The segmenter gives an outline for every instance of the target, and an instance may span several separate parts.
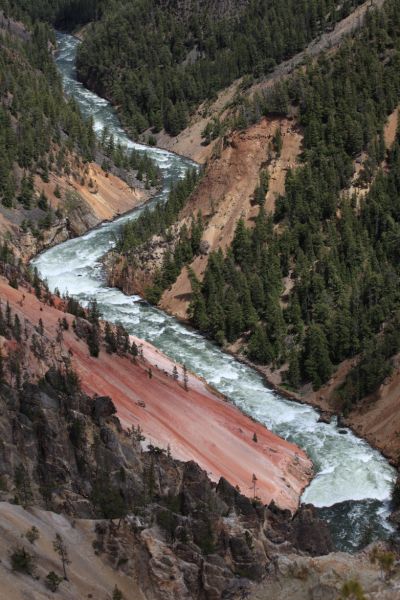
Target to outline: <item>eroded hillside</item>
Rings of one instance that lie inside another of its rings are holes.
[[[209,165],[203,178],[181,214],[181,222],[190,226],[190,217],[200,211],[204,222],[202,240],[204,244],[204,253],[194,259],[180,274],[174,284],[163,293],[160,302],[161,308],[183,319],[187,318],[187,312],[192,296],[192,286],[189,275],[189,268],[199,281],[203,279],[207,264],[208,253],[221,249],[224,253],[231,246],[238,221],[242,219],[248,227],[252,227],[259,210],[259,204],[255,195],[260,182],[260,173],[263,169],[269,180],[268,190],[265,194],[265,207],[267,212],[273,213],[276,198],[285,192],[285,173],[296,166],[301,147],[302,136],[299,128],[294,120],[266,118],[244,132],[237,133],[225,142],[219,157]],[[279,129],[282,145],[278,155],[273,144]]]
[[[0,279],[3,327],[8,335],[17,322],[22,329],[17,331],[17,340],[1,338],[2,354],[18,364],[20,382],[25,377],[39,379],[51,368],[72,368],[79,378],[83,390],[92,395],[112,397],[120,419],[125,428],[140,427],[148,442],[167,450],[168,445],[173,455],[182,460],[195,460],[216,482],[222,475],[248,495],[253,471],[257,473],[259,494],[265,503],[274,499],[278,505],[292,510],[296,508],[301,491],[307,484],[311,475],[311,463],[297,447],[282,440],[245,416],[206,386],[203,382],[190,375],[185,386],[173,376],[174,364],[151,346],[136,339],[134,347],[139,356],[132,361],[129,342],[121,331],[118,335],[115,348],[111,346],[110,334],[97,331],[97,325],[89,319],[68,313],[68,304],[50,296],[43,291],[41,299],[36,298],[29,284],[11,288],[6,279]],[[6,272],[11,281],[19,281],[10,274],[14,271],[10,268]],[[10,314],[11,329],[6,327],[8,310]],[[253,436],[257,435],[258,443],[254,443]],[[70,300],[70,309],[76,305]],[[196,423],[203,423],[199,429]]]
[[[1,248],[0,309],[0,471],[1,591],[16,596],[54,597],[48,583],[57,582],[57,595],[66,599],[99,595],[109,598],[183,599],[258,598],[331,600],[348,597],[395,598],[399,589],[395,543],[354,555],[319,556],[333,549],[325,524],[316,519],[313,507],[303,507],[293,516],[300,494],[311,478],[311,465],[305,454],[240,413],[199,379],[120,327],[103,322],[94,298],[85,311],[73,298],[53,296],[35,274],[22,268],[9,246],[24,239],[23,258],[146,200],[158,176],[149,164],[145,183],[136,157],[125,157],[110,137],[96,151],[91,131],[71,105],[54,125],[52,111],[39,117],[40,125],[54,126],[52,144],[35,154],[30,135],[7,169],[17,184],[14,196],[3,178],[1,224],[11,234]],[[305,58],[300,53],[277,69],[262,87],[247,80],[222,93],[213,108],[204,105],[180,138],[207,165],[199,181],[193,173],[175,186],[166,205],[124,229],[117,253],[106,259],[113,280],[127,291],[141,291],[165,309],[187,319],[222,346],[253,363],[274,382],[328,410],[345,414],[355,428],[393,458],[398,453],[396,407],[398,376],[398,323],[396,308],[399,141],[395,132],[397,117],[398,8],[394,0],[378,15],[367,15],[366,4],[311,46],[311,56],[363,23],[367,26],[357,38],[296,70],[293,79],[286,75]],[[171,133],[186,123],[185,100],[172,95],[160,114],[150,85],[141,87],[130,70],[111,91],[113,101],[133,100],[120,106],[126,125],[138,131],[162,120]],[[333,2],[296,5],[300,18],[311,18],[304,28],[289,32],[295,10],[285,19],[283,47],[273,47],[278,62],[303,48],[307,39],[332,27],[358,3],[346,2],[337,7]],[[181,57],[183,70],[217,55],[232,32],[205,27],[200,41],[195,25],[188,40],[175,23],[171,31],[172,73]],[[21,109],[8,90],[3,99],[7,134],[30,132]],[[61,534],[69,556],[66,581],[52,542]],[[164,11],[167,7],[185,23],[191,2],[156,2]],[[230,11],[230,27],[236,27],[244,1],[219,4]],[[104,11],[107,32],[116,33],[127,24]],[[41,0],[33,10],[53,14],[66,4],[61,0],[50,10]],[[270,70],[257,53],[249,59],[258,73]],[[86,30],[91,47],[105,22]],[[247,70],[238,65],[222,75],[230,80]],[[104,6],[91,1],[86,8],[100,18]],[[193,108],[205,91],[193,91]],[[280,45],[277,28],[268,44]],[[372,64],[376,82],[365,75]]]
[[[197,188],[180,212],[176,224],[141,245],[125,243],[129,232],[122,233],[121,254],[110,258],[111,280],[128,292],[139,291],[164,309],[191,323],[226,348],[257,364],[270,382],[315,403],[327,394],[318,391],[324,383],[330,388],[330,407],[350,418],[356,429],[397,461],[397,423],[388,442],[384,440],[385,421],[390,412],[382,407],[377,423],[372,424],[372,402],[363,399],[380,397],[379,387],[393,371],[397,354],[396,253],[392,244],[398,235],[396,188],[398,161],[398,138],[395,133],[399,92],[396,76],[398,58],[397,3],[388,1],[381,12],[362,6],[331,35],[343,43],[289,74],[289,64],[277,78],[266,82],[264,92],[242,97],[232,109],[236,115],[235,133],[220,132],[213,143],[212,153]],[[341,34],[354,29],[357,14],[362,27],[357,35],[347,38]],[[377,31],[386,32],[390,36],[382,50]],[[369,78],[373,68],[375,80]]]
[[[51,53],[54,48],[53,33],[42,24],[30,31],[22,24],[5,18],[1,12],[0,17],[0,40],[2,51],[0,66],[2,77],[0,96],[0,115],[2,123],[0,138],[1,171],[0,176],[0,229],[3,239],[8,239],[20,253],[22,259],[27,260],[44,248],[79,234],[107,219],[131,209],[148,199],[158,176],[150,163],[137,156],[124,157],[118,147],[113,147],[107,139],[101,147],[96,141],[91,122],[84,122],[74,103],[64,99],[60,80],[56,72]],[[142,174],[140,179],[136,176],[140,170]]]
[[[303,507],[294,515],[286,508],[297,509],[298,495],[310,479],[310,462],[298,448],[274,436],[230,406],[191,374],[182,384],[166,371],[173,365],[148,345],[142,347],[120,328],[101,323],[94,302],[86,313],[75,301],[50,295],[36,277],[32,282],[3,247],[0,286],[0,401],[1,405],[0,506],[2,593],[14,589],[16,599],[28,589],[39,598],[48,598],[53,586],[64,599],[95,593],[112,595],[115,586],[125,595],[152,599],[236,597],[263,578],[265,567],[274,552],[300,552],[313,555],[329,551],[332,546],[326,525],[316,520],[313,507]],[[68,556],[65,581],[62,576],[63,566],[52,545],[58,533]],[[265,501],[275,498],[267,507],[249,491],[248,476],[257,471],[257,494]],[[240,494],[239,485],[250,497]],[[223,472],[235,484],[220,476]]]

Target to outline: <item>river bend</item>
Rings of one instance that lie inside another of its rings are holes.
[[[183,363],[225,395],[241,409],[282,437],[292,441],[305,450],[314,462],[316,476],[304,493],[302,501],[314,504],[331,524],[335,539],[342,549],[352,550],[367,538],[386,535],[391,531],[387,521],[388,503],[396,472],[379,453],[348,430],[341,434],[335,424],[318,423],[318,414],[313,408],[290,401],[267,388],[259,374],[223,352],[214,344],[159,310],[146,304],[137,296],[127,296],[115,288],[107,287],[102,269],[101,259],[114,244],[121,223],[138,217],[143,209],[139,208],[134,211],[87,233],[83,236],[63,243],[41,254],[33,262],[52,290],[59,289],[61,293],[67,292],[84,303],[96,296],[102,315],[111,322],[120,322],[131,333],[150,342],[176,361]],[[129,148],[135,148],[149,154],[157,163],[163,174],[163,188],[149,204],[165,201],[172,182],[183,177],[187,169],[195,165],[189,160],[157,148],[151,148],[132,142],[124,132],[113,109],[108,102],[84,88],[76,79],[75,61],[78,40],[68,34],[57,34],[58,48],[56,62],[62,77],[66,94],[74,97],[84,116],[93,118],[95,130],[99,134],[106,125],[116,141]]]

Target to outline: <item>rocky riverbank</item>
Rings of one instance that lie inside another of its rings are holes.
[[[41,251],[80,235],[106,221],[110,220],[143,204],[155,193],[155,189],[146,189],[144,184],[136,180],[124,180],[111,172],[106,172],[96,163],[89,163],[83,168],[79,167],[69,176],[50,173],[48,183],[37,177],[35,184],[35,195],[44,194],[53,211],[52,221],[44,228],[27,228],[25,224],[29,220],[34,223],[41,218],[43,212],[37,209],[29,211],[23,210],[21,206],[9,208],[0,205],[0,236],[8,242],[25,263]]]
[[[273,500],[280,506],[293,511],[297,508],[300,496],[312,475],[312,465],[302,450],[280,438],[246,416],[231,404],[225,401],[194,375],[189,374],[185,386],[180,365],[177,378],[172,374],[176,365],[151,345],[136,339],[137,345],[143,349],[143,357],[134,363],[129,358],[101,351],[98,358],[90,357],[85,341],[78,337],[72,328],[74,317],[37,299],[28,287],[15,290],[2,278],[0,284],[1,296],[22,321],[28,320],[35,325],[41,318],[44,325],[44,332],[48,340],[56,339],[59,320],[66,318],[70,326],[63,336],[64,351],[72,355],[72,363],[81,380],[83,389],[88,393],[112,397],[124,427],[140,426],[149,442],[166,450],[168,445],[173,455],[182,460],[194,460],[216,481],[222,476],[241,489],[245,495],[258,495],[265,504]],[[36,377],[44,370],[44,365],[36,365]],[[253,473],[257,479],[256,490],[251,489]]]

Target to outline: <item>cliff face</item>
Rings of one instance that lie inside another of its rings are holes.
[[[382,578],[378,565],[370,562],[368,549],[356,556],[340,553],[321,556],[332,549],[326,526],[316,519],[313,507],[305,506],[293,517],[272,503],[267,508],[243,496],[223,478],[215,486],[194,462],[181,463],[153,446],[144,452],[138,430],[123,431],[111,400],[106,397],[91,398],[78,390],[66,393],[57,371],[50,371],[39,386],[28,382],[18,391],[5,384],[0,385],[0,560],[1,593],[12,600],[22,599],[30,594],[41,600],[55,597],[44,583],[50,570],[62,576],[61,561],[54,551],[53,542],[57,534],[62,536],[70,562],[66,567],[68,580],[61,580],[56,597],[69,600],[91,596],[111,598],[115,585],[128,600],[211,600],[249,598],[256,600],[271,598],[278,600],[337,600],[346,581],[357,580],[372,600],[397,599],[398,573],[387,579]],[[34,562],[34,577],[11,569],[11,554],[23,547]],[[32,526],[36,528],[39,537],[33,544],[27,540]]]
[[[18,316],[20,323],[25,323],[25,339],[17,344],[21,372],[38,381],[51,368],[70,363],[80,377],[83,389],[90,394],[112,397],[124,427],[140,426],[148,441],[167,450],[168,444],[173,455],[183,460],[194,460],[206,470],[215,482],[222,476],[250,495],[252,473],[258,477],[257,493],[265,504],[274,499],[279,506],[293,511],[297,508],[300,495],[312,475],[312,465],[303,451],[275,435],[250,419],[207,387],[203,382],[192,375],[188,374],[188,390],[172,376],[174,364],[149,344],[136,339],[137,346],[142,348],[142,356],[133,361],[128,354],[109,354],[101,343],[99,358],[90,356],[84,332],[91,331],[90,323],[65,312],[66,306],[60,299],[43,293],[41,301],[33,294],[30,286],[20,281],[18,290],[10,286],[5,278],[0,278],[0,292],[3,303],[8,302],[13,319]],[[0,338],[3,355],[8,356],[16,351],[14,341]],[[5,273],[11,280],[15,277],[9,268]],[[257,444],[253,439],[255,432],[258,439]],[[60,322],[65,324],[60,331]],[[43,326],[38,328],[41,319]]]
[[[183,210],[181,216],[181,223],[189,223],[191,216],[201,212],[204,222],[204,230],[202,238],[206,245],[207,251],[194,259],[188,267],[196,276],[198,280],[202,281],[208,260],[208,253],[220,249],[225,253],[231,245],[239,218],[243,219],[248,227],[253,227],[259,208],[254,199],[254,194],[260,180],[260,173],[263,168],[269,175],[269,187],[265,202],[266,212],[273,213],[277,196],[284,193],[286,171],[296,166],[301,147],[302,135],[294,120],[268,118],[261,121],[242,132],[236,132],[226,140],[217,157],[210,162],[198,187]],[[181,318],[186,318],[192,290],[188,274],[188,269],[184,268],[174,284],[164,292],[160,302],[160,308]],[[273,139],[279,129],[282,136],[282,148],[278,157],[273,150]]]
[[[298,549],[318,555],[331,549],[328,533],[324,525],[316,521],[312,508],[302,509],[293,520],[289,511],[280,511],[273,504],[267,509],[243,496],[223,478],[216,486],[194,462],[181,463],[155,447],[143,452],[138,431],[122,431],[113,402],[107,397],[90,398],[78,390],[66,393],[59,372],[51,370],[39,386],[27,382],[19,392],[3,383],[0,388],[0,427],[2,443],[0,450],[1,499],[28,507],[34,505],[69,516],[66,518],[35,510],[31,516],[19,508],[0,503],[0,523],[3,551],[22,545],[37,558],[38,574],[44,575],[50,554],[43,538],[34,547],[9,532],[11,523],[17,531],[35,525],[45,538],[61,532],[71,551],[70,582],[61,585],[67,599],[91,585],[102,589],[105,583],[99,563],[104,562],[114,582],[129,594],[127,578],[134,580],[145,598],[195,598],[218,599],[238,592],[239,588],[247,588],[250,582],[260,580],[272,554]],[[91,563],[90,569],[100,569],[99,581],[82,582],[82,566],[72,545],[75,538],[83,552],[83,564]],[[5,555],[0,567],[18,590],[17,575],[12,575]],[[72,530],[68,518],[77,520]],[[109,518],[122,520],[119,526]],[[44,587],[35,581],[35,589]]]
[[[35,194],[38,198],[43,192],[55,214],[49,227],[33,232],[23,226],[29,217],[34,221],[43,217],[40,210],[25,211],[20,205],[10,209],[0,205],[0,236],[8,240],[24,261],[28,261],[39,252],[73,237],[81,235],[102,222],[111,219],[140,205],[150,197],[153,190],[147,190],[142,182],[127,177],[127,182],[113,174],[103,171],[96,162],[78,166],[69,176],[51,173],[47,183],[37,176],[35,180]],[[62,211],[62,216],[58,216],[58,209]]]
[[[224,137],[206,146],[201,144],[201,131],[216,116],[222,120],[229,114],[229,103],[241,87],[240,82],[221,93],[216,101],[203,106],[194,116],[189,127],[175,138],[169,140],[161,133],[157,142],[195,157],[206,163],[204,177],[179,218],[175,231],[179,231],[179,225],[189,225],[191,216],[200,211],[204,219],[203,250],[182,269],[175,281],[162,295],[159,305],[162,309],[184,320],[188,319],[188,308],[193,297],[192,275],[202,282],[210,251],[222,249],[225,253],[231,244],[233,231],[239,218],[243,218],[247,226],[252,227],[258,207],[254,205],[252,196],[261,168],[266,168],[270,176],[269,189],[265,204],[267,214],[274,212],[276,197],[284,193],[286,171],[302,164],[302,130],[296,126],[296,119],[264,119],[242,131]],[[373,394],[367,395],[351,408],[345,422],[359,434],[397,463],[400,449],[398,432],[400,427],[396,403],[398,395],[399,375],[398,357],[394,356],[392,360],[393,371]],[[154,238],[138,250],[139,266],[132,267],[132,262],[125,263],[124,258],[112,257],[110,281],[128,293],[138,292],[142,294],[153,281],[167,251],[173,249],[173,243],[160,238]],[[313,392],[310,385],[304,385],[294,397],[328,411],[342,413],[343,404],[337,401],[337,389],[358,357],[334,365],[334,376],[320,389]],[[333,45],[327,56],[335,54],[346,35],[364,23],[370,7],[382,7],[382,1],[363,4],[331,31],[312,43],[308,49],[309,56],[315,56]],[[341,199],[357,194],[357,208],[361,206],[376,176],[366,183],[361,174],[370,158],[364,150],[354,161],[354,173],[347,187],[340,192]],[[279,65],[270,77],[242,93],[251,96],[266,89],[274,82],[286,78],[295,67],[299,67],[305,55],[301,53],[292,59]],[[274,385],[281,386],[289,366],[286,357],[278,367],[262,366],[258,369]],[[398,106],[383,127],[383,141],[387,151],[393,146],[398,118]],[[290,293],[294,286],[293,270],[289,267],[289,272],[282,280],[282,292],[279,303],[284,312],[287,308]],[[283,144],[280,156],[267,157],[269,141],[279,126],[283,135]],[[249,336],[245,330],[243,336],[227,346],[228,351],[240,353]],[[379,165],[386,173],[389,169],[388,160],[384,160]],[[275,225],[276,232],[285,226]],[[293,109],[294,115],[298,109],[296,105]],[[290,338],[286,346],[291,347]]]
[[[165,254],[174,249],[174,238],[178,239],[180,229],[184,224],[190,229],[192,216],[201,213],[204,229],[202,237],[203,251],[184,267],[173,285],[164,292],[159,305],[164,310],[182,319],[187,319],[187,310],[192,297],[192,287],[187,268],[202,282],[207,265],[209,253],[220,249],[226,252],[231,245],[238,220],[243,219],[248,227],[253,227],[260,206],[254,201],[254,193],[260,181],[260,172],[263,168],[269,175],[269,186],[265,201],[265,207],[268,213],[273,213],[276,198],[285,191],[285,177],[287,170],[295,167],[301,150],[302,134],[295,120],[267,118],[243,131],[237,132],[219,141],[213,156],[206,165],[204,174],[198,186],[181,212],[176,226],[172,228],[173,236],[156,236],[135,251],[134,260],[111,253],[105,263],[111,285],[119,287],[127,294],[138,293],[143,295],[147,287],[152,284],[155,274],[162,264]],[[282,146],[279,156],[273,151],[273,139],[279,129],[282,137]]]
[[[371,600],[390,600],[399,598],[398,586],[399,582],[398,573],[393,573],[388,580],[383,577],[377,564],[373,564],[370,559],[371,547],[355,556],[343,553],[333,553],[326,556],[313,558],[293,556],[278,557],[268,568],[268,583],[264,583],[258,586],[249,596],[249,600],[264,600],[269,597],[278,600],[336,600],[344,598],[367,598]]]
[[[145,177],[141,182],[136,176],[141,166],[117,148],[118,158],[112,145],[98,144],[91,123],[84,121],[79,112],[64,97],[60,78],[57,73],[52,54],[54,39],[53,35],[43,24],[31,30],[20,23],[4,17],[0,10],[0,36],[2,48],[0,106],[2,125],[0,132],[0,237],[9,241],[22,260],[26,261],[43,249],[86,231],[104,221],[129,210],[148,199],[153,190]],[[157,176],[153,173],[152,183],[156,184]]]

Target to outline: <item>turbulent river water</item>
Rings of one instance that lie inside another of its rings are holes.
[[[259,374],[223,352],[219,348],[173,318],[141,301],[138,296],[126,296],[117,289],[107,287],[100,260],[113,245],[121,224],[140,215],[140,208],[78,238],[68,241],[41,254],[34,261],[42,277],[47,279],[50,288],[67,292],[85,303],[92,297],[96,297],[103,315],[109,321],[122,323],[129,332],[149,341],[175,360],[186,364],[189,369],[203,377],[245,412],[258,420],[279,435],[294,442],[306,451],[314,463],[316,476],[304,493],[302,501],[314,504],[330,523],[334,538],[341,549],[353,550],[366,540],[389,535],[390,529],[387,519],[390,495],[395,475],[394,470],[380,454],[348,430],[338,429],[335,424],[318,423],[318,413],[310,407],[289,401],[267,388]],[[74,97],[85,117],[92,117],[96,131],[100,133],[106,125],[116,140],[130,148],[135,148],[147,153],[156,161],[163,173],[163,188],[150,203],[163,202],[173,181],[184,176],[186,170],[194,166],[191,161],[160,149],[142,146],[131,141],[122,130],[115,112],[108,102],[87,90],[76,80],[75,61],[78,40],[66,34],[57,34],[58,42],[57,65],[62,77],[66,94]]]

